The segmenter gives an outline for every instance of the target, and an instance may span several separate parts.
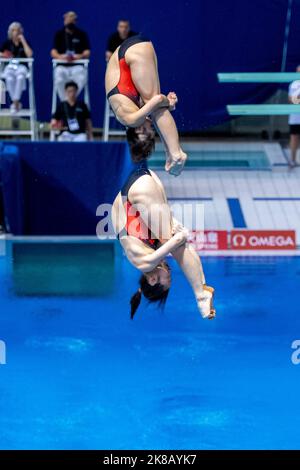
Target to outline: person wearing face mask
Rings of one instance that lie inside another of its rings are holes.
[[[16,60],[8,63],[4,70],[3,77],[6,83],[6,87],[12,103],[10,108],[12,113],[18,112],[21,108],[21,97],[23,92],[26,88],[26,79],[28,71],[27,66],[20,61]],[[9,25],[8,32],[8,38],[2,45],[0,49],[0,57],[8,59],[13,59],[32,58],[33,52],[25,37],[22,25],[18,22],[14,22]]]
[[[108,62],[110,58],[116,49],[127,39],[136,35],[137,33],[131,30],[129,20],[125,19],[120,19],[118,22],[117,27],[117,31],[109,36],[107,43],[106,54],[106,61]]]
[[[55,34],[53,49],[51,51],[51,57],[54,59],[61,60],[64,62],[55,68],[55,75],[54,79],[58,95],[61,101],[64,101],[65,95],[65,84],[70,81],[74,81],[78,86],[78,93],[79,95],[86,83],[87,78],[85,68],[81,65],[73,63],[74,61],[84,59],[89,59],[90,55],[90,45],[87,33],[77,27],[77,14],[72,11],[64,13],[64,27]]]

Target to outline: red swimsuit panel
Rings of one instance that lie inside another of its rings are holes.
[[[145,243],[146,242],[151,245],[156,245],[156,240],[151,238],[151,232],[148,228],[145,223],[140,217],[140,213],[133,208],[131,203],[127,201],[124,205],[126,212],[126,225],[125,227],[127,234],[135,237],[139,239]]]
[[[117,87],[120,93],[126,96],[131,99],[135,102],[139,100],[139,94],[133,82],[130,69],[130,68],[123,57],[119,62],[120,70],[120,78]]]

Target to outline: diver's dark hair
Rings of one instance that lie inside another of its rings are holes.
[[[133,161],[137,163],[148,158],[154,150],[155,146],[155,135],[153,132],[153,136],[149,136],[146,140],[140,140],[135,128],[128,128],[126,132],[128,144],[129,144],[131,156]]]
[[[139,306],[141,301],[142,293],[150,303],[157,302],[159,303],[159,307],[163,308],[166,302],[169,293],[169,289],[166,289],[159,283],[152,286],[149,284],[145,275],[142,275],[139,282],[140,287],[136,293],[132,297],[130,301],[131,307],[131,319],[133,319],[136,312]]]

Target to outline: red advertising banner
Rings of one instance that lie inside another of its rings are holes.
[[[285,250],[296,249],[296,233],[292,230],[231,230],[230,245],[232,250]]]
[[[204,250],[227,250],[228,248],[227,235],[227,231],[223,230],[213,230],[197,231],[195,230],[190,232],[189,241],[193,246],[197,252]]]

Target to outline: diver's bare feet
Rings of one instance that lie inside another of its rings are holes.
[[[184,166],[187,159],[187,154],[181,150],[179,154],[178,155],[174,155],[168,154],[165,166],[165,170],[170,174],[174,176],[179,176],[182,171]]]
[[[198,308],[199,308],[201,314],[204,319],[211,319],[215,318],[216,314],[216,311],[213,305],[214,292],[214,288],[206,285],[204,285],[202,294],[197,299]]]

